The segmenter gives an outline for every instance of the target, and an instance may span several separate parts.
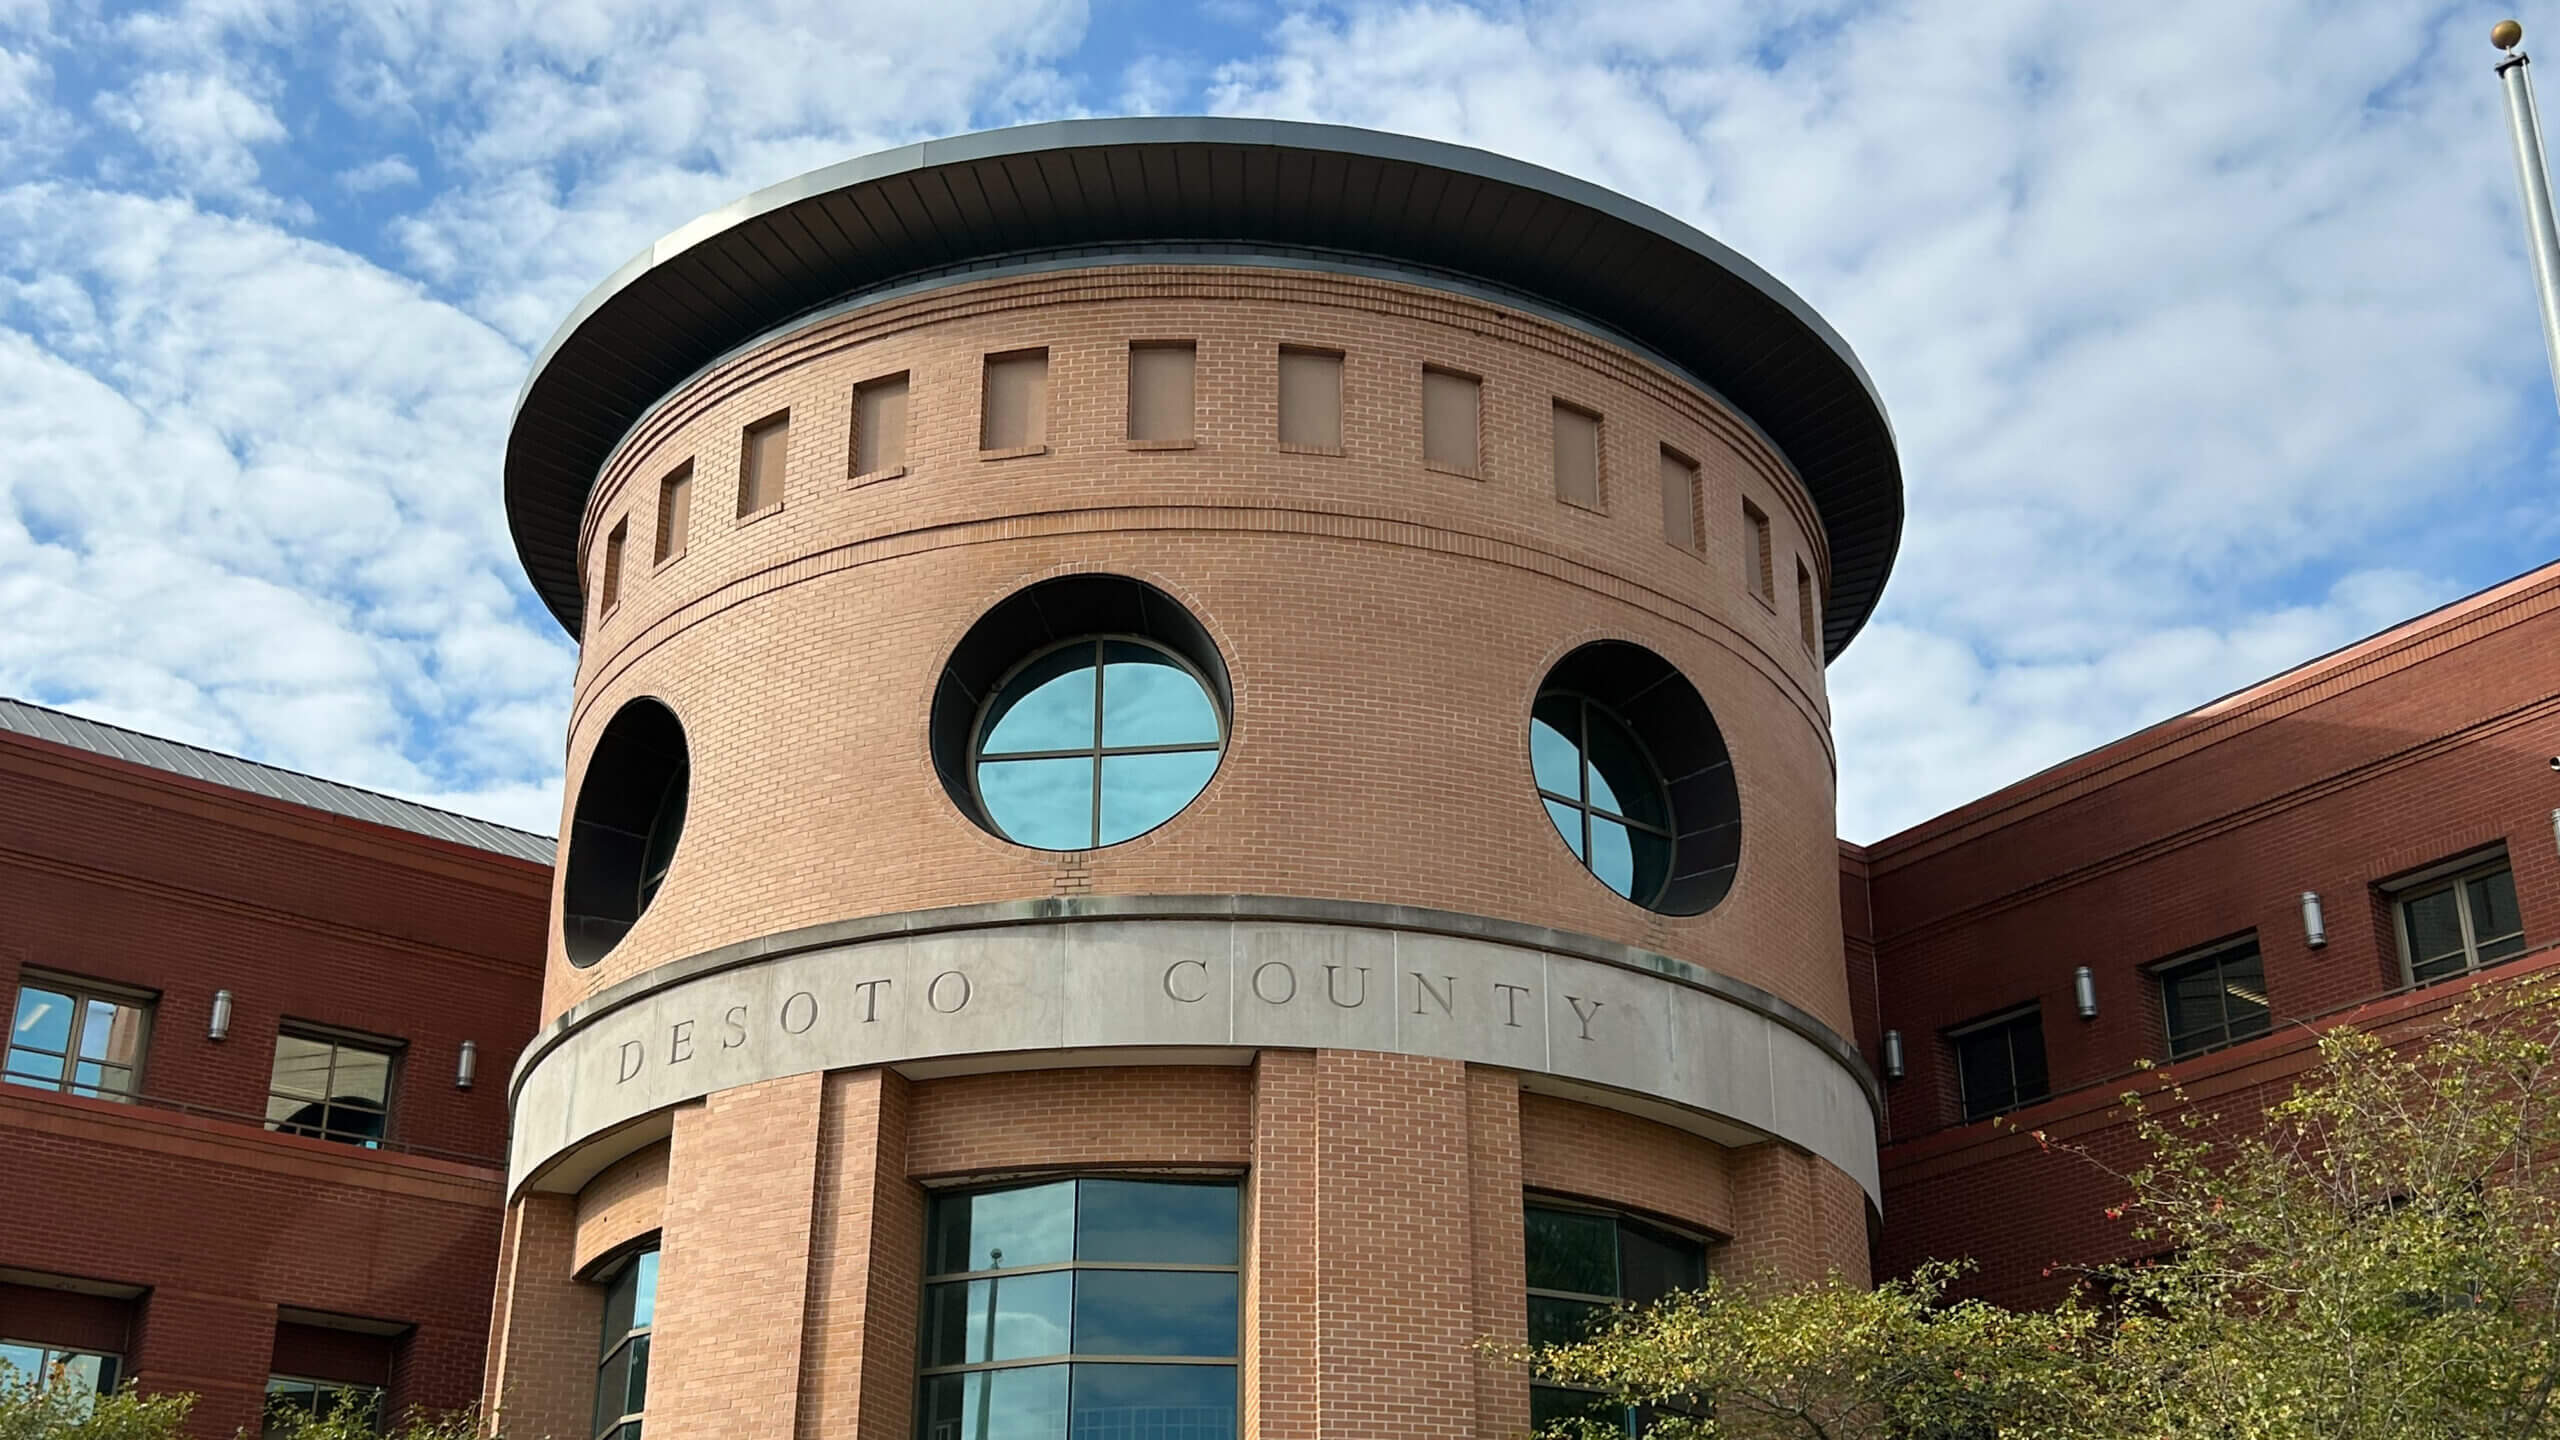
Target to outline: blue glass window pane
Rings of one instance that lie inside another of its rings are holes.
[[[1074,1297],[1074,1346],[1077,1354],[1217,1357],[1237,1354],[1238,1312],[1238,1277],[1232,1273],[1161,1271],[1080,1270]]]
[[[1092,786],[1094,761],[1083,756],[1057,759],[981,762],[977,772],[978,788],[989,818],[1006,837],[1024,845],[1057,850],[1088,849],[1093,843]]]
[[[660,1254],[654,1250],[643,1253],[634,1263],[632,1275],[632,1312],[630,1328],[647,1328],[653,1324]]]
[[[0,1366],[16,1370],[21,1377],[42,1377],[45,1371],[44,1351],[37,1347],[20,1344],[0,1344]]]
[[[1125,642],[1106,643],[1102,695],[1103,715],[1102,744],[1107,748],[1217,742],[1220,738],[1218,717],[1208,694],[1190,673],[1161,652]]]
[[[1069,1347],[1071,1274],[1063,1270],[930,1286],[927,1297],[924,1365],[928,1368],[1065,1355]]]
[[[1077,1258],[1088,1261],[1182,1264],[1236,1264],[1239,1251],[1239,1191],[1233,1186],[1117,1180],[1083,1180],[1078,1207]]]
[[[1166,753],[1106,756],[1102,762],[1102,801],[1099,843],[1107,846],[1140,835],[1172,818],[1204,789],[1220,761],[1217,751],[1186,751]]]
[[[64,1066],[61,1057],[44,1055],[29,1051],[11,1050],[8,1055],[5,1078],[12,1083],[50,1089],[59,1089]]]
[[[1090,750],[1094,744],[1094,646],[1079,643],[1051,653],[1008,680],[988,716],[981,753],[996,754],[1081,749]]]
[[[1552,823],[1577,858],[1583,856],[1582,811],[1551,799],[1543,802]]]
[[[1593,873],[1612,889],[1623,896],[1632,896],[1635,877],[1635,858],[1628,830],[1618,822],[1604,819],[1594,815],[1591,825],[1591,853],[1587,861]]]
[[[1236,1370],[1229,1366],[1076,1365],[1071,1440],[1230,1440],[1236,1434]]]
[[[1538,702],[1534,709],[1531,735],[1533,770],[1537,787],[1553,793],[1578,799],[1580,795],[1580,755],[1577,737],[1580,733],[1579,702],[1563,697],[1549,697]]]
[[[1070,1260],[1075,1221],[1075,1182],[1063,1181],[1020,1188],[938,1199],[934,1207],[934,1228],[928,1273],[939,1274],[1058,1263]]]
[[[1052,1365],[929,1377],[924,1383],[922,1435],[928,1440],[1057,1440],[1067,1428],[1068,1366]]]
[[[11,1043],[59,1053],[68,1051],[73,1002],[69,996],[27,985],[20,990],[11,1036]]]
[[[112,1002],[92,999],[83,1018],[80,1051],[81,1057],[92,1060],[122,1059],[126,1057],[109,1055],[109,1049],[115,1020],[121,1008]],[[128,1020],[128,1032],[132,1024]]]

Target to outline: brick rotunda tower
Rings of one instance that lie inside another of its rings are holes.
[[[973,135],[854,160],[768,189],[673,233],[588,296],[540,357],[515,415],[504,480],[513,534],[536,591],[580,642],[543,1027],[514,1073],[511,1197],[492,1334],[489,1398],[516,1435],[969,1440],[1501,1436],[1591,1400],[1482,1360],[1477,1341],[1563,1332],[1596,1308],[1725,1272],[1865,1273],[1877,1192],[1873,1079],[1849,1038],[1824,667],[1869,616],[1896,549],[1903,503],[1887,418],[1850,349],[1800,299],[1717,241],[1613,192],[1491,154],[1382,134],[1291,123],[1087,120]]]

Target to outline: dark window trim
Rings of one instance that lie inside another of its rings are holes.
[[[2388,903],[2398,964],[2397,979],[2401,988],[2415,988],[2464,979],[2510,961],[2523,952],[2521,943],[2516,953],[2484,959],[2466,889],[2469,882],[2503,871],[2510,875],[2510,889],[2515,888],[2513,860],[2503,839],[2375,885]],[[2407,909],[2411,903],[2449,890],[2454,896],[2454,910],[2462,941],[2463,967],[2423,978],[2416,974],[2416,959],[2408,927]],[[2521,893],[2517,894],[2520,926],[2514,937],[2521,941],[2526,932],[2521,924]]]
[[[2267,1004],[2266,1027],[2243,1034],[2234,1034],[2226,1007],[2221,1028],[2224,1039],[2184,1050],[2179,1049],[2169,1013],[2169,982],[2173,973],[2213,961],[2244,948],[2255,949],[2259,955],[2261,983],[2265,983],[2264,949],[2257,931],[2253,929],[2198,946],[2146,965],[2143,970],[2153,989],[2162,1030],[2161,1052],[2170,1060],[2185,1060],[2211,1053],[2272,1032],[2274,1019],[2272,1003]]]
[[[2017,1096],[2006,1106],[1976,1110],[1965,1093],[1959,1041],[1987,1031],[2015,1025],[2020,1019],[2035,1019],[2040,1046],[2043,1039],[2041,1027],[2041,1000],[2034,1000],[1943,1030],[1940,1036],[1949,1048],[1956,1084],[1956,1098],[1961,1123],[1969,1124],[2011,1113],[2051,1098],[2050,1051],[2046,1052],[2047,1081],[2044,1093],[2033,1097]],[[2009,1054],[2012,1089],[2016,1088],[2016,1049],[2012,1043]]]

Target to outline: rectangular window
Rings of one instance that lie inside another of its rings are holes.
[[[387,1134],[387,1117],[397,1042],[363,1040],[318,1029],[285,1029],[278,1032],[265,1128],[377,1149]]]
[[[1424,459],[1426,465],[1472,476],[1479,473],[1481,381],[1477,377],[1426,366],[1422,377]]]
[[[2255,935],[2242,940],[2220,944],[2203,953],[2162,963],[2153,971],[2162,999],[2168,1057],[2176,1059],[2202,1053],[2269,1031],[2271,1022],[2261,954]]]
[[[856,477],[881,474],[902,469],[907,461],[907,412],[910,376],[905,371],[859,384],[854,393],[852,472]]]
[[[1803,642],[1809,652],[1820,653],[1820,635],[1813,577],[1800,558],[1796,566],[1796,577],[1800,631]]]
[[[935,1197],[929,1218],[917,1433],[934,1440],[998,1434],[1032,1440],[1167,1436],[1167,1440],[1232,1440],[1237,1432],[1237,1358],[1241,1329],[1239,1192],[1233,1183],[1082,1178]]]
[[[1702,1288],[1706,1282],[1705,1243],[1700,1239],[1612,1213],[1532,1202],[1525,1207],[1524,1228],[1529,1340],[1533,1344],[1570,1343],[1583,1337],[1594,1323],[1621,1306],[1651,1303],[1671,1293]],[[1631,1434],[1643,1433],[1647,1416],[1587,1391],[1532,1382],[1532,1424],[1541,1428],[1555,1420],[1579,1417],[1622,1426]]]
[[[768,510],[783,502],[789,438],[789,415],[787,410],[748,427],[743,436],[737,515],[742,518]]]
[[[1680,548],[1694,552],[1699,549],[1700,473],[1696,463],[1668,447],[1663,447],[1660,453],[1660,473],[1663,509],[1663,531],[1666,541]]]
[[[618,603],[624,550],[626,545],[628,520],[627,516],[617,521],[607,537],[600,591],[600,610],[609,613]]]
[[[1342,420],[1343,355],[1338,352],[1282,346],[1278,358],[1278,442],[1285,448],[1337,453],[1343,449]]]
[[[1128,368],[1128,439],[1135,443],[1173,445],[1192,444],[1195,432],[1196,346],[1191,342],[1147,342],[1130,346]]]
[[[121,1358],[117,1355],[0,1338],[0,1371],[14,1371],[19,1379],[30,1380],[43,1390],[71,1389],[92,1403],[97,1395],[114,1391],[121,1379]],[[85,1413],[86,1403],[77,1406]]]
[[[2046,1098],[2049,1092],[2046,1056],[2039,1007],[2032,1006],[1949,1032],[1948,1038],[1955,1055],[1963,1117],[1969,1121],[2004,1113]]]
[[[2449,874],[2440,874],[2396,888],[2394,906],[2404,970],[2409,984],[2423,984],[2460,976],[2517,956],[2526,948],[2513,873],[2504,852]]]
[[[666,476],[661,482],[653,556],[656,563],[663,564],[684,554],[688,544],[693,465],[689,461]]]
[[[154,1002],[149,994],[29,969],[23,970],[7,1044],[5,1075],[7,1083],[103,1099],[126,1100],[139,1093],[139,1075]]]
[[[371,1385],[271,1374],[265,1388],[264,1417],[261,1429],[262,1440],[274,1440],[295,1434],[310,1420],[346,1412],[358,1417],[366,1429],[379,1429],[383,1389]]]
[[[1771,528],[1767,515],[1748,499],[1743,504],[1746,540],[1754,548],[1746,560],[1756,577],[1757,592],[1762,599],[1774,605],[1774,567]]]
[[[1557,399],[1552,406],[1554,481],[1558,499],[1584,509],[1599,510],[1603,508],[1601,416]]]
[[[1046,445],[1048,353],[1045,348],[987,356],[983,365],[981,449],[987,451],[1013,451]]]
[[[660,1252],[654,1245],[623,1260],[603,1278],[608,1287],[600,1345],[592,1433],[599,1440],[640,1440],[643,1426]]]

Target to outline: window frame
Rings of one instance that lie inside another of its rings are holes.
[[[992,1176],[929,1187],[925,1216],[925,1251],[917,1294],[913,1424],[916,1440],[927,1440],[927,1386],[940,1377],[1055,1367],[1066,1369],[1066,1428],[1056,1440],[1070,1440],[1074,1419],[1074,1366],[1179,1366],[1228,1369],[1234,1389],[1235,1434],[1244,1435],[1243,1359],[1250,1323],[1245,1267],[1251,1215],[1244,1174],[1230,1172],[1170,1173],[1120,1170],[1079,1170],[1061,1174]],[[1226,1357],[1079,1353],[1075,1348],[1073,1283],[1069,1290],[1067,1350],[1061,1354],[935,1365],[925,1364],[934,1288],[955,1283],[965,1287],[976,1281],[1079,1271],[1233,1275],[1236,1280],[1236,1353]],[[1235,1263],[1089,1261],[1075,1257],[1081,1234],[1083,1181],[1113,1181],[1226,1189],[1236,1196]],[[1061,1183],[1076,1187],[1069,1201],[1068,1259],[1009,1267],[942,1272],[933,1271],[935,1207],[951,1200]]]
[[[2040,1000],[2033,1000],[1942,1031],[1940,1036],[1948,1048],[1956,1081],[1955,1094],[1961,1123],[1969,1124],[2025,1109],[2052,1097],[2050,1050],[2044,1043]],[[2031,1097],[2018,1095],[2016,1049],[2013,1042],[2008,1048],[2012,1103],[1998,1108],[1975,1110],[1965,1089],[1962,1041],[1985,1032],[2017,1026],[2021,1020],[2032,1020],[2044,1058],[2046,1073],[2043,1092]]]
[[[2413,988],[2459,980],[2520,957],[2526,950],[2520,893],[2517,897],[2518,929],[2511,935],[2492,937],[2491,944],[2515,940],[2515,951],[2484,960],[2467,892],[2468,883],[2506,871],[2511,891],[2515,889],[2512,858],[2503,842],[2430,866],[2381,887],[2390,904],[2402,987]],[[2424,977],[2418,977],[2407,912],[2412,903],[2449,891],[2454,895],[2456,923],[2462,938],[2462,968]]]
[[[1532,789],[1552,829],[1554,816],[1544,805],[1548,801],[1575,809],[1580,817],[1581,849],[1570,852],[1585,872],[1619,898],[1651,911],[1670,885],[1677,858],[1680,833],[1679,821],[1661,765],[1643,741],[1639,731],[1612,707],[1577,689],[1547,686],[1534,695],[1530,711],[1534,737],[1538,705],[1555,696],[1576,702],[1581,734],[1571,737],[1576,749],[1579,796],[1564,796],[1542,786],[1535,772],[1534,752],[1531,767]],[[1668,823],[1659,825],[1597,806],[1589,797],[1591,771],[1590,716],[1594,709],[1620,729],[1644,760],[1655,797]],[[1653,836],[1667,847],[1663,876],[1647,895],[1618,892],[1593,866],[1591,858],[1592,821],[1597,817]]]
[[[0,1046],[0,1084],[119,1103],[131,1103],[141,1096],[159,995],[151,990],[76,976],[27,965],[20,970],[10,1009],[13,1029]],[[90,1004],[97,1001],[127,1007],[140,1016],[134,1063],[130,1067],[110,1066],[104,1061],[90,1061],[104,1068],[129,1069],[132,1088],[112,1093],[101,1087],[79,1087],[75,1079],[81,1059],[79,1043]],[[60,1073],[51,1085],[42,1084],[37,1077],[18,1075],[9,1062],[21,1050],[48,1057],[52,1052],[16,1043],[14,1023],[26,991],[31,988],[68,997],[73,1006]]]
[[[57,1370],[71,1359],[92,1358],[102,1361],[98,1384],[89,1392],[93,1396],[113,1393],[129,1378],[124,1372],[125,1357],[121,1353],[93,1350],[37,1340],[12,1338],[0,1333],[0,1347],[32,1350],[39,1353],[39,1370],[35,1378],[39,1389],[50,1389]]]
[[[279,1042],[286,1036],[332,1046],[329,1074],[333,1082],[340,1050],[351,1049],[382,1055],[387,1061],[381,1110],[382,1130],[378,1137],[348,1137],[346,1132],[334,1130],[327,1122],[337,1105],[334,1095],[323,1098],[322,1123],[317,1134],[306,1134],[302,1128],[286,1129],[287,1123],[270,1118],[262,1122],[269,1133],[291,1134],[369,1149],[387,1148],[394,1143],[393,1119],[401,1089],[407,1043],[400,1039],[287,1017],[279,1019],[275,1033]],[[271,1050],[268,1101],[301,1099],[275,1091],[275,1053]]]
[[[2181,1050],[2169,1006],[2172,980],[2180,974],[2211,963],[2218,973],[2225,958],[2247,949],[2258,956],[2261,988],[2266,985],[2264,950],[2255,929],[2170,956],[2145,967],[2145,974],[2153,986],[2163,1028],[2162,1053],[2167,1060],[2178,1061],[2205,1055],[2272,1032],[2274,1019],[2271,1001],[2264,1005],[2263,1027],[2244,1034],[2234,1033],[2228,1009],[2228,990],[2219,991],[2223,998],[2220,1040]]]
[[[1230,743],[1232,723],[1217,686],[1198,667],[1172,647],[1151,637],[1128,632],[1106,632],[1072,637],[1044,645],[1007,668],[988,689],[971,720],[965,773],[971,803],[1008,843],[1036,850],[1047,850],[1011,835],[996,821],[980,785],[980,771],[989,758],[984,749],[989,716],[1021,675],[1052,656],[1080,647],[1092,647],[1095,680],[1093,744],[1072,749],[1000,752],[993,758],[1000,762],[1090,757],[1093,762],[1086,845],[1046,853],[1069,854],[1109,848],[1101,839],[1104,759],[1151,754],[1206,753],[1217,757],[1208,780],[1172,814],[1136,834],[1109,843],[1126,844],[1163,827],[1191,806],[1216,778]],[[1112,747],[1103,743],[1102,675],[1106,646],[1117,643],[1138,646],[1175,665],[1198,686],[1218,724],[1217,741]]]
[[[604,1377],[617,1358],[628,1354],[636,1342],[653,1339],[656,1285],[653,1280],[650,1323],[635,1323],[628,1324],[618,1336],[599,1329],[594,1381],[591,1385],[589,1435],[594,1440],[640,1440],[645,1428],[647,1382],[644,1377],[641,1409],[620,1411],[608,1420],[596,1409]],[[611,1293],[651,1257],[662,1256],[662,1235],[654,1233],[613,1253],[589,1272],[588,1281],[605,1291],[604,1313],[611,1316]],[[626,1405],[629,1398],[629,1365],[623,1370],[623,1392]]]
[[[267,1376],[262,1396],[260,1433],[262,1437],[278,1433],[272,1428],[273,1406],[278,1382],[309,1387],[315,1405],[304,1413],[316,1417],[327,1414],[337,1403],[335,1397],[342,1394],[358,1394],[368,1396],[369,1431],[381,1434],[386,1418],[382,1410],[388,1387],[364,1383],[272,1372]],[[328,1397],[328,1409],[320,1405],[323,1396]]]
[[[1701,1286],[1714,1274],[1708,1259],[1719,1239],[1711,1233],[1620,1208],[1535,1190],[1524,1190],[1522,1206],[1524,1229],[1523,1255],[1526,1259],[1526,1221],[1529,1210],[1544,1210],[1603,1218],[1613,1222],[1613,1266],[1618,1272],[1614,1283],[1620,1294],[1605,1296],[1524,1285],[1524,1320],[1529,1300],[1545,1299],[1620,1307],[1657,1302],[1630,1300],[1625,1296],[1624,1231],[1631,1224],[1670,1238],[1697,1245]],[[1539,1390],[1576,1395],[1603,1395],[1603,1391],[1541,1381],[1533,1371],[1529,1383],[1532,1399]],[[1629,1435],[1641,1434],[1647,1407],[1628,1406],[1624,1422]]]

